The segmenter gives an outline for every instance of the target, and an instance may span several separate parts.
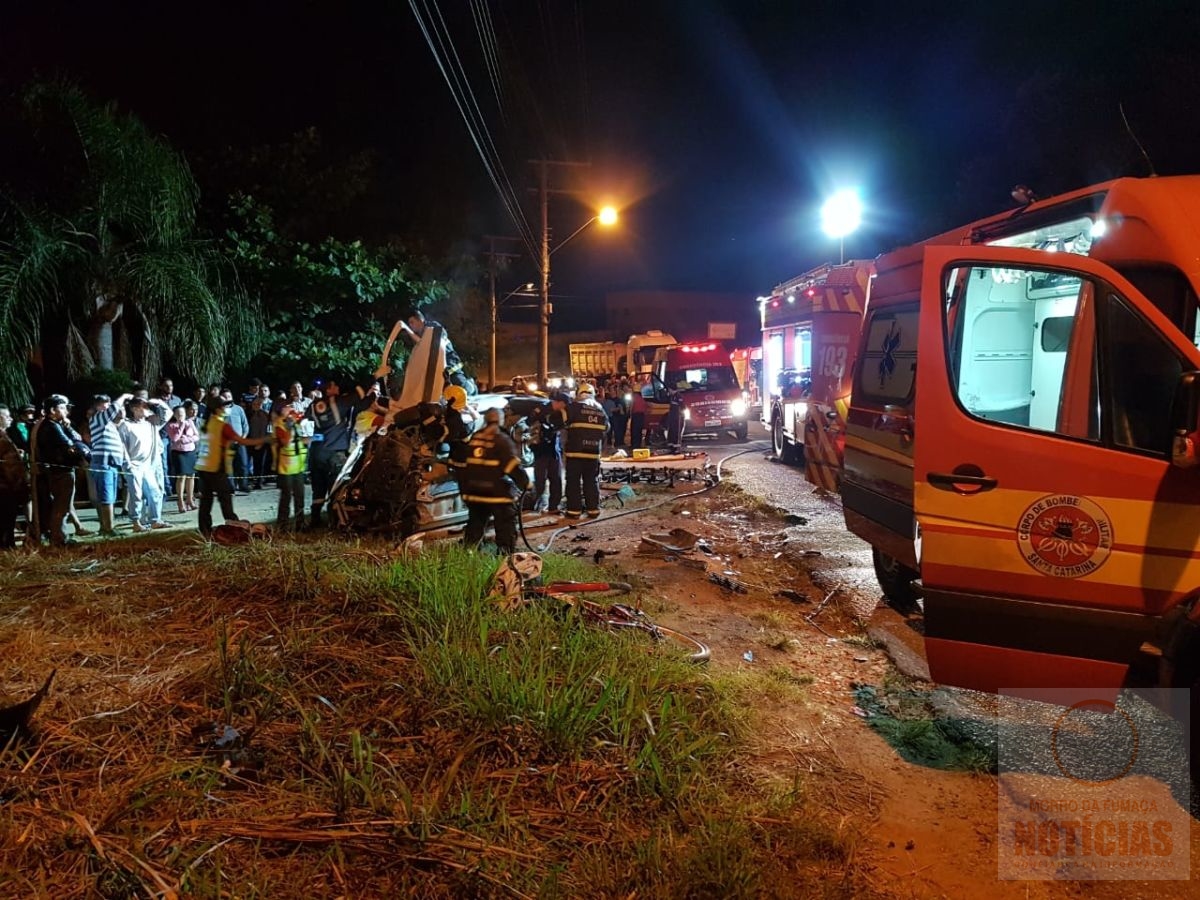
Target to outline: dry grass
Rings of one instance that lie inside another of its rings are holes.
[[[57,668],[55,688],[36,716],[33,736],[0,752],[0,895],[38,897],[627,896],[794,896],[797,884],[812,884],[814,895],[857,896],[863,889],[849,837],[821,820],[808,803],[764,792],[736,763],[747,698],[730,694],[706,672],[537,610],[503,617],[480,599],[492,565],[484,556],[436,548],[416,559],[392,560],[383,546],[316,540],[222,549],[175,535],[171,540],[93,547],[87,556],[9,556],[0,567],[0,658],[7,660],[0,703],[22,699]],[[562,575],[574,561],[549,559]]]

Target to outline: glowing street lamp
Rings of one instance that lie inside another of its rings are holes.
[[[856,191],[851,189],[844,189],[835,193],[826,201],[821,210],[822,228],[827,236],[839,238],[839,263],[844,263],[844,237],[856,230],[861,223],[862,213],[862,204]]]
[[[550,257],[591,225],[597,222],[606,227],[614,225],[618,220],[618,212],[613,206],[605,206],[595,215],[590,218],[565,239],[551,250],[549,243],[549,231],[547,221],[545,201],[542,210],[541,277],[539,311],[538,383],[546,383],[548,367],[548,334],[551,309],[549,301],[550,269]]]

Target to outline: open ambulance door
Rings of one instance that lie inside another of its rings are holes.
[[[919,422],[914,451],[914,502],[930,671],[936,681],[989,691],[1064,687],[1119,688],[1159,615],[1200,588],[1200,469],[1172,465],[1171,447],[1185,373],[1200,369],[1200,353],[1139,291],[1108,266],[1083,256],[1008,248],[926,246],[923,253],[916,401]]]

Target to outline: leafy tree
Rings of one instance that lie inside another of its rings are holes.
[[[198,189],[184,158],[134,116],[118,111],[114,105],[98,105],[69,83],[33,85],[24,98],[24,110],[33,129],[31,165],[22,169],[22,185],[10,185],[0,200],[0,393],[27,397],[31,390],[24,364],[34,348],[52,338],[63,341],[67,375],[74,377],[94,368],[111,369],[121,362],[146,383],[157,379],[166,358],[179,375],[203,382],[215,378],[227,363],[236,365],[253,354],[260,335],[260,315],[253,299],[245,295],[217,245],[197,235],[195,224]]]
[[[447,297],[446,285],[428,274],[430,265],[395,246],[371,247],[360,241],[343,241],[329,237],[316,244],[290,238],[277,229],[272,210],[248,195],[236,195],[231,202],[231,225],[227,233],[230,251],[247,288],[265,310],[267,332],[258,355],[250,362],[254,372],[276,382],[323,372],[357,375],[374,370],[392,323],[410,307],[420,307]],[[392,360],[401,360],[405,354],[398,343]]]

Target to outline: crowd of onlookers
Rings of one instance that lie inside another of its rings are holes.
[[[306,391],[300,382],[273,396],[269,386],[254,378],[236,399],[232,390],[219,384],[196,388],[189,399],[175,395],[172,379],[162,379],[153,392],[141,387],[116,397],[97,393],[85,403],[74,403],[62,394],[52,394],[39,407],[29,403],[14,409],[0,403],[0,549],[14,546],[19,522],[24,519],[26,536],[33,533],[35,522],[41,537],[59,546],[70,542],[71,536],[114,536],[119,519],[127,520],[133,533],[170,528],[163,508],[172,503],[180,514],[198,509],[197,463],[204,451],[209,421],[216,414],[247,442],[222,445],[220,470],[232,494],[246,494],[275,482],[280,437],[287,437],[291,468],[307,468],[307,449],[317,428],[304,418],[307,409],[331,387],[318,382]],[[88,529],[79,518],[74,502],[85,495],[98,516],[98,533]],[[298,526],[302,508],[297,504],[296,518],[287,524]]]
[[[201,533],[210,533],[212,504],[219,503],[227,521],[234,518],[231,497],[275,485],[281,489],[275,526],[289,528],[320,525],[324,501],[357,438],[368,432],[374,404],[384,389],[380,381],[346,398],[333,379],[306,387],[296,381],[277,394],[255,377],[239,395],[224,385],[197,386],[189,398],[176,395],[169,377],[150,390],[142,387],[115,397],[100,393],[78,403],[54,393],[37,406],[29,404],[12,409],[0,403],[0,549],[14,546],[18,522],[25,520],[24,532],[63,546],[75,536],[115,536],[120,523],[135,533],[170,528],[166,510],[173,504],[178,514],[198,510]],[[608,419],[607,448],[646,446],[647,386],[634,377],[604,378],[594,392]],[[88,530],[75,509],[76,498],[86,497],[98,518],[98,532]],[[501,391],[526,393],[522,379],[515,379]],[[305,485],[311,485],[311,506],[305,518]],[[561,452],[556,439],[543,449],[557,457]]]

